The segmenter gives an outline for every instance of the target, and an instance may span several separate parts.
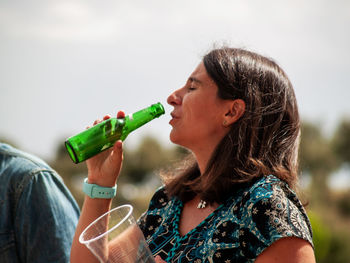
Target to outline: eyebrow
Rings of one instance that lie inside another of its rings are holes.
[[[193,82],[200,84],[202,83],[200,80],[194,77],[189,77],[189,79],[192,83]]]

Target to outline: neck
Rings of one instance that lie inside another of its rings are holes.
[[[213,154],[213,153],[223,137],[225,136],[225,132],[223,134],[215,136],[214,136],[210,139],[205,141],[205,143],[201,143],[200,145],[196,144],[192,144],[189,148],[193,153],[197,161],[200,172],[202,175],[206,170],[207,166]]]
[[[210,159],[215,148],[216,147],[212,147],[210,148],[206,148],[202,150],[193,151],[194,154],[197,161],[200,172],[202,174],[205,172]]]

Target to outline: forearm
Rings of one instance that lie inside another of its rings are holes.
[[[70,263],[86,262],[85,263],[99,262],[97,258],[93,255],[87,247],[79,242],[79,237],[80,235],[88,225],[100,216],[109,210],[111,206],[112,199],[93,199],[87,196],[86,195],[84,202],[78,224],[76,230],[72,245],[71,252]]]
[[[113,147],[87,160],[88,174],[88,183],[98,185],[102,187],[111,187],[115,186],[121,168],[123,156],[122,153],[122,141],[117,141]],[[87,247],[79,242],[79,236],[89,224],[105,213],[110,210],[112,201],[112,199],[103,199],[97,198],[93,199],[86,195],[79,220],[73,241],[71,251],[71,263],[78,263],[82,262],[87,263],[94,262],[98,262],[98,259],[91,253]],[[126,115],[122,112],[118,112],[117,117],[123,118]],[[108,119],[110,117],[105,115],[104,119]],[[95,125],[100,121],[95,121]]]

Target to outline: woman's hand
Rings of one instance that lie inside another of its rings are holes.
[[[117,141],[114,146],[89,159],[86,161],[88,169],[88,182],[91,183],[106,187],[111,187],[115,185],[122,165],[123,154],[122,149],[122,141]],[[82,262],[87,263],[94,263],[98,261],[97,259],[87,247],[79,242],[79,236],[88,225],[94,220],[106,212],[111,209],[112,199],[108,199],[90,198],[86,195],[81,213],[72,244],[70,263],[78,263]],[[125,112],[119,111],[116,118],[125,118]],[[111,118],[107,115],[102,119],[105,120]],[[102,120],[97,120],[93,123],[95,125]]]
[[[119,175],[121,169],[123,157],[122,145],[122,141],[117,141],[114,146],[87,160],[86,162],[88,170],[88,182],[91,183],[106,187],[113,187],[116,183],[117,178]],[[124,118],[126,114],[122,111],[118,111],[117,118]],[[106,120],[111,117],[107,114],[102,120]],[[101,120],[97,120],[93,123],[95,125],[101,122]]]

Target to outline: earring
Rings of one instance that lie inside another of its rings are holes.
[[[225,119],[222,124],[225,128],[226,127],[229,125],[227,125],[227,121]]]

